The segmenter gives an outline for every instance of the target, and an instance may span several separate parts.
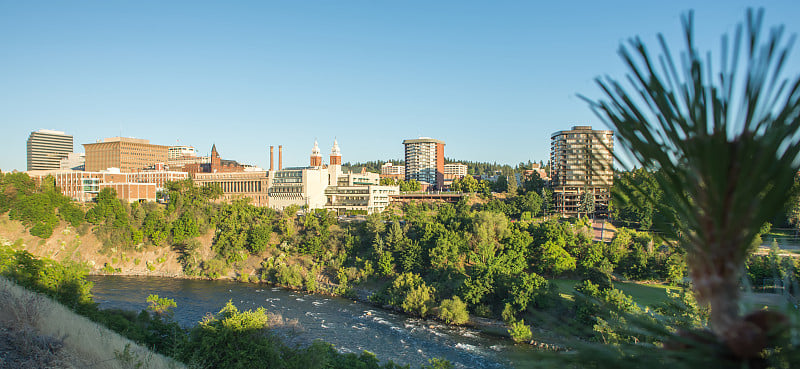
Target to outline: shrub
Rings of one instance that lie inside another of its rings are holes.
[[[263,308],[241,312],[229,301],[216,315],[206,318],[191,330],[190,339],[179,356],[182,361],[204,367],[223,368],[247,368],[280,367],[285,366],[281,354],[281,346],[279,341],[266,333],[269,317]]]
[[[466,304],[457,296],[453,296],[453,298],[443,300],[439,308],[439,318],[450,324],[460,325],[466,323],[469,319],[469,315]]]
[[[162,298],[155,294],[150,294],[146,300],[149,304],[147,309],[155,314],[160,315],[167,315],[171,314],[171,309],[177,306],[175,300],[167,298]]]
[[[304,285],[307,291],[312,292],[316,291],[317,289],[317,271],[313,269],[307,273],[304,279]]]
[[[518,343],[523,342],[530,341],[532,337],[532,333],[529,326],[525,325],[523,320],[511,323],[508,329],[508,333],[514,341]]]
[[[295,265],[289,266],[283,264],[276,267],[276,272],[275,276],[278,283],[282,285],[294,287],[301,287],[303,284],[302,269],[299,265]]]
[[[115,268],[111,265],[109,263],[105,263],[102,269],[100,270],[105,274],[112,274],[121,272],[121,268]]]
[[[381,302],[400,307],[407,313],[417,314],[424,317],[427,313],[434,301],[434,288],[426,285],[424,281],[418,274],[412,273],[403,273],[398,276],[391,285],[381,292],[378,298]]]
[[[613,285],[610,273],[607,273],[596,267],[593,267],[586,270],[583,274],[583,278],[597,286],[599,290],[604,290],[608,289],[613,288]]]
[[[227,274],[228,272],[228,266],[225,261],[215,258],[209,260],[203,261],[201,265],[202,267],[202,275],[208,278],[215,279]]]

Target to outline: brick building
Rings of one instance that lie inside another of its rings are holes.
[[[60,188],[62,194],[77,201],[88,202],[93,201],[99,192],[105,188],[113,188],[121,200],[129,202],[142,201],[156,201],[157,192],[162,190],[166,181],[175,181],[187,179],[189,174],[182,172],[149,171],[145,172],[123,173],[116,169],[97,172],[62,170],[27,171],[29,176],[39,181],[48,176],[53,176],[56,186]]]
[[[85,170],[91,172],[96,172],[110,168],[118,168],[122,172],[136,172],[152,166],[159,163],[166,163],[168,158],[168,146],[150,144],[149,140],[123,137],[113,137],[104,139],[95,143],[84,144],[85,152]]]

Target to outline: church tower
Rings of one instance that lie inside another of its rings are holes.
[[[315,139],[314,145],[310,158],[310,166],[313,167],[317,167],[322,166],[322,158],[320,150],[318,144],[318,143]]]
[[[211,157],[211,173],[217,173],[221,166],[221,160],[220,156],[217,151],[215,144],[212,144]]]
[[[334,144],[331,152],[329,165],[327,169],[328,169],[328,179],[329,185],[336,186],[338,182],[338,177],[342,176],[341,157],[340,148],[339,150],[338,142],[334,139]]]
[[[334,140],[334,144],[331,152],[330,159],[330,165],[341,165],[342,163],[341,159],[341,155],[337,140]]]

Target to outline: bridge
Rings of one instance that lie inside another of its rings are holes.
[[[401,202],[406,203],[414,200],[423,201],[438,201],[452,203],[457,203],[466,194],[459,192],[428,192],[424,193],[420,192],[421,193],[403,193],[396,195],[389,195],[390,202]]]

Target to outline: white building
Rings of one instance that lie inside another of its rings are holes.
[[[395,195],[399,194],[399,186],[394,186],[367,185],[365,186],[332,186],[326,189],[327,202],[324,208],[335,211],[339,214],[356,213],[362,213],[369,214],[383,212],[390,202],[389,195]]]
[[[85,170],[85,153],[68,153],[67,157],[60,159],[59,165],[61,170]]]
[[[330,186],[324,191],[327,198],[325,208],[331,210],[335,211],[339,214],[353,214],[358,213],[369,214],[382,212],[389,204],[389,196],[399,194],[399,186],[380,186],[380,174],[369,172],[363,170],[358,173],[348,173],[340,175],[335,186]]]
[[[182,146],[170,146],[168,149],[168,160],[173,159],[177,159],[183,157],[197,157],[197,152],[195,148],[191,146],[186,146],[180,145]]]
[[[279,169],[266,171],[247,171],[208,173],[197,173],[192,176],[198,185],[215,185],[222,189],[222,201],[230,201],[240,198],[250,198],[253,205],[269,207],[278,210],[283,210],[292,205],[307,209],[328,209],[343,213],[351,212],[370,213],[383,211],[389,203],[389,195],[399,193],[399,186],[379,186],[380,179],[378,174],[363,171],[359,173],[343,173],[341,165],[341,153],[336,140],[331,150],[329,165],[323,164],[318,142],[314,142],[308,167],[291,167],[283,168],[279,163]]]
[[[60,160],[68,156],[68,154],[73,152],[73,136],[60,131],[43,129],[33,132],[31,132],[27,141],[27,170],[52,170],[60,168]]]
[[[404,179],[406,170],[405,171],[406,167],[403,165],[394,165],[390,162],[386,162],[381,167],[381,176],[384,177],[393,178]]]
[[[310,159],[310,167],[301,167],[285,168],[270,172],[270,181],[268,191],[268,206],[278,210],[282,210],[291,205],[295,205],[312,209],[319,209],[324,208],[327,201],[325,190],[330,186],[336,186],[339,178],[342,174],[341,163],[341,153],[337,142],[335,140],[331,152],[329,165],[323,165],[319,147],[316,141],[315,142]]]
[[[461,178],[467,175],[468,169],[467,165],[459,163],[452,163],[448,164],[444,164],[444,176],[451,176],[457,178]]]

